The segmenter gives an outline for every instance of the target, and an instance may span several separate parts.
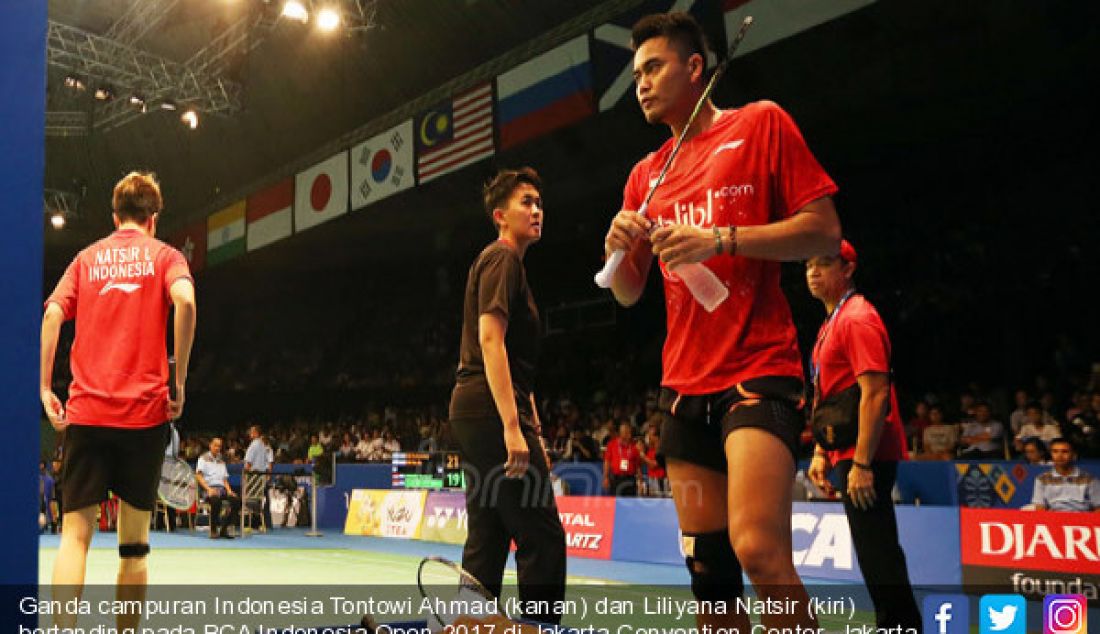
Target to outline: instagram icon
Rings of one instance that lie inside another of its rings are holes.
[[[1044,598],[1044,634],[1087,634],[1087,607],[1086,598],[1082,595],[1049,595]]]

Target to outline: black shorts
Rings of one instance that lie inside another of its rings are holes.
[[[761,428],[773,434],[787,446],[796,462],[798,442],[805,425],[804,406],[804,382],[799,378],[770,376],[747,380],[721,392],[696,396],[681,395],[669,388],[662,388],[658,400],[658,408],[663,417],[658,457],[663,463],[668,459],[681,460],[727,474],[725,439],[735,429],[745,427]]]
[[[169,425],[165,423],[151,428],[133,429],[78,425],[70,425],[65,432],[63,466],[64,512],[75,511],[102,502],[110,491],[136,509],[152,511],[154,507],[161,469],[169,439]]]

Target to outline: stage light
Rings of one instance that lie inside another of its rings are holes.
[[[141,96],[136,94],[130,96],[129,101],[130,105],[141,112],[146,112],[146,103],[145,99]]]
[[[193,130],[197,128],[199,124],[199,117],[197,111],[194,109],[189,109],[181,115],[181,122]]]
[[[114,96],[113,92],[110,87],[106,86],[97,87],[94,93],[94,98],[99,101],[106,101],[111,100]]]
[[[64,80],[64,85],[69,88],[79,91],[82,91],[86,89],[85,83],[78,77],[74,75],[67,75]]]
[[[52,226],[55,230],[59,230],[65,227],[66,221],[64,214],[60,211],[56,211],[51,215],[50,220]]]
[[[282,17],[304,23],[308,22],[309,16],[307,9],[300,0],[287,0],[284,5],[281,13]]]
[[[178,107],[175,101],[170,99],[166,99],[160,103],[160,109],[167,111],[176,111]]]
[[[317,22],[319,29],[326,32],[334,31],[340,25],[341,21],[340,15],[338,11],[331,7],[324,7],[319,11]]]

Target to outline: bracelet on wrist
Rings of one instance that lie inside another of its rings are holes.
[[[871,465],[866,463],[862,463],[853,459],[852,463],[854,467],[861,468],[859,469],[870,471],[871,469]]]
[[[728,254],[732,256],[736,255],[737,247],[736,234],[737,226],[732,224],[728,226],[729,236],[729,246],[727,250]]]
[[[713,232],[715,240],[716,246],[716,255],[721,255],[723,252],[723,247],[721,233],[719,228],[716,224],[713,228]]]

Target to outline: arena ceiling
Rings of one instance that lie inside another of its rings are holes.
[[[120,39],[134,50],[182,64],[242,22],[248,22],[246,40],[219,53],[216,76],[240,87],[239,110],[220,115],[203,113],[197,131],[181,126],[178,112],[160,111],[156,102],[147,104],[148,112],[118,126],[102,127],[103,119],[125,109],[116,102],[105,106],[91,96],[103,79],[75,73],[90,85],[80,94],[65,86],[65,78],[79,69],[51,63],[48,70],[47,111],[87,118],[77,128],[47,137],[46,187],[79,195],[78,213],[64,232],[47,231],[48,253],[65,253],[110,229],[105,210],[110,185],[122,174],[134,168],[155,170],[162,179],[169,208],[163,222],[170,227],[201,212],[225,193],[262,179],[395,108],[425,94],[472,69],[595,10],[618,12],[640,3],[636,0],[616,0],[601,3],[573,0],[338,0],[356,28],[326,34],[277,16],[281,2],[258,0],[49,0],[52,61],[55,29]],[[144,24],[127,30],[124,22],[140,8],[149,13]],[[130,87],[115,84],[115,102],[128,100]]]

